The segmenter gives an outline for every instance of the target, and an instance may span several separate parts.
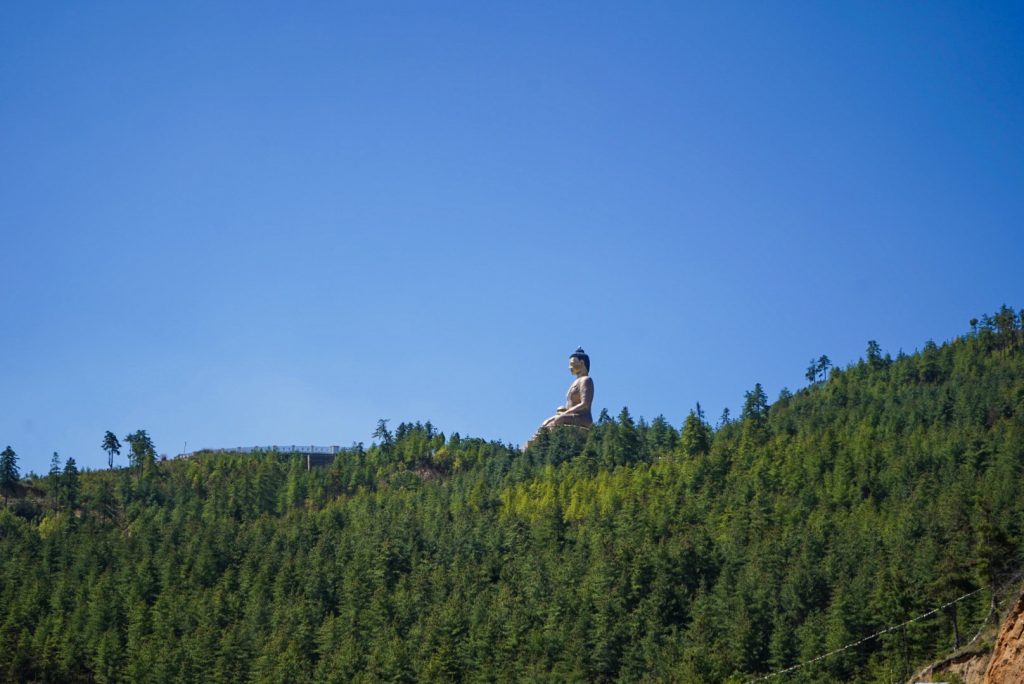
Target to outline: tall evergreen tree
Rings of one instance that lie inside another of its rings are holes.
[[[9,496],[15,492],[19,478],[19,472],[17,464],[17,456],[13,449],[8,445],[0,454],[0,490],[3,494],[5,503],[7,502]]]
[[[719,419],[718,428],[721,428],[731,424],[732,420],[729,408],[725,407],[722,412]]]
[[[881,352],[881,348],[877,341],[873,340],[869,340],[867,344],[867,363],[873,368],[878,368],[883,365],[883,362]]]
[[[1018,329],[1016,312],[1011,308],[1003,305],[992,319],[998,335],[1004,339],[1009,344],[1015,343],[1017,337],[1016,333]]]
[[[379,419],[375,430],[372,436],[376,439],[379,439],[382,449],[387,453],[389,452],[395,440],[394,436],[387,426],[389,421],[386,419]]]
[[[710,431],[707,425],[696,411],[691,410],[684,422],[680,442],[684,454],[690,457],[708,453],[710,447]]]
[[[60,483],[60,490],[61,502],[68,511],[73,513],[78,508],[80,491],[79,475],[74,457],[69,457],[65,463],[61,476]]]
[[[55,509],[59,509],[60,503],[61,474],[62,474],[60,459],[58,452],[54,451],[51,458],[47,479],[51,504]]]
[[[103,450],[107,452],[108,456],[108,467],[113,469],[113,463],[114,455],[120,455],[121,445],[114,433],[108,430],[105,434],[102,445]]]
[[[141,429],[133,433],[126,436],[125,440],[129,445],[130,449],[129,454],[129,459],[130,465],[140,468],[155,461],[155,447],[147,431]]]
[[[752,446],[761,445],[768,437],[768,405],[767,396],[760,383],[756,383],[753,389],[745,393],[745,400],[741,415],[744,442]]]
[[[828,371],[832,364],[827,355],[823,355],[816,361],[816,369],[817,375],[822,382],[828,379]]]
[[[805,376],[810,383],[813,384],[817,381],[818,375],[818,364],[817,360],[812,358],[809,363],[808,367],[805,373]]]
[[[767,417],[768,405],[767,396],[763,388],[760,383],[755,383],[754,387],[751,391],[745,392],[744,396],[745,400],[741,414],[741,420],[764,421]]]

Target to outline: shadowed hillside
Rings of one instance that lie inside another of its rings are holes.
[[[1017,313],[1005,307],[961,338],[893,359],[872,342],[864,359],[846,368],[808,374],[812,385],[770,403],[758,384],[748,393],[739,419],[714,426],[695,410],[679,430],[665,421],[604,414],[588,433],[567,427],[545,435],[528,451],[439,431],[429,424],[379,425],[377,443],[307,472],[304,459],[272,452],[247,455],[208,453],[161,463],[143,459],[133,468],[77,474],[72,487],[61,473],[21,485],[0,516],[0,679],[19,681],[595,681],[654,679],[689,682],[743,681],[803,663],[976,591],[950,607],[793,671],[772,681],[901,681],[970,638],[988,618],[992,592],[1023,566],[1024,498],[1019,496],[1024,452],[1024,333]]]

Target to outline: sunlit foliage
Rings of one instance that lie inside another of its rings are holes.
[[[948,651],[985,618],[991,590],[1021,566],[1024,497],[1019,496],[1024,455],[1024,336],[1018,314],[1005,307],[956,340],[892,359],[872,340],[864,361],[808,376],[812,384],[769,404],[760,384],[747,393],[741,419],[711,426],[697,406],[679,431],[664,420],[604,415],[589,432],[567,427],[546,434],[525,454],[509,445],[440,433],[428,422],[378,426],[378,444],[355,447],[328,467],[307,470],[303,458],[282,454],[201,453],[188,459],[154,463],[151,444],[132,439],[132,468],[78,473],[72,465],[21,487],[0,513],[0,680],[81,682],[398,681],[739,681],[811,659],[978,588],[983,591],[949,610],[789,674],[785,682],[905,680],[918,665]]]

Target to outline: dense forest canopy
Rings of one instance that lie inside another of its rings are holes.
[[[840,370],[821,357],[808,370],[809,386],[769,402],[759,384],[747,393],[741,416],[712,426],[697,407],[681,426],[604,413],[589,432],[566,427],[546,434],[529,450],[438,431],[431,423],[378,424],[377,442],[309,471],[300,457],[272,452],[253,455],[210,453],[159,463],[144,430],[130,436],[131,467],[78,473],[72,460],[33,481],[17,479],[15,450],[4,451],[0,537],[0,678],[7,681],[98,682],[573,681],[743,681],[795,666],[974,591],[968,600],[788,673],[774,681],[898,682],[975,633],[987,617],[993,592],[1023,566],[1024,326],[1018,313],[1005,307],[953,341],[892,358],[870,341],[865,359]]]

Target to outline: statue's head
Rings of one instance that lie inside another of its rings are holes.
[[[573,359],[577,359],[582,362],[586,369],[587,373],[589,373],[590,367],[590,360],[588,355],[584,351],[582,347],[577,347],[576,351],[570,355],[570,364]]]

